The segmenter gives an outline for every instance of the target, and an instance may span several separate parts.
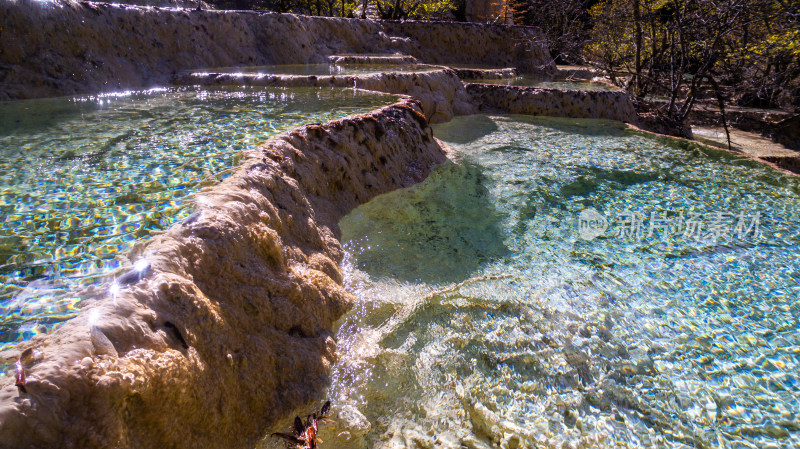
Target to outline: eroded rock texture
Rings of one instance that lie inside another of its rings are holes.
[[[325,63],[331,55],[353,53],[403,53],[427,63],[479,63],[554,73],[555,67],[548,55],[543,34],[536,28],[494,26],[458,23],[374,22],[366,20],[312,17],[272,13],[151,8],[72,1],[51,1],[3,0],[0,4],[2,50],[0,54],[0,100],[144,88],[167,83],[172,75],[183,70],[214,67],[298,63]]]
[[[633,103],[625,91],[591,91],[548,89],[543,88],[470,83],[465,86],[475,104],[479,105],[481,111],[577,118],[590,118],[615,120],[636,124],[637,116]]]
[[[514,68],[490,69],[454,68],[459,78],[463,80],[483,80],[506,79],[513,78],[519,75],[519,71]]]
[[[328,57],[329,62],[334,64],[343,65],[384,64],[396,64],[400,65],[405,64],[415,64],[420,63],[414,56],[395,54],[389,54],[385,55],[333,55]]]
[[[550,56],[545,36],[537,27],[527,27],[480,24],[474,23],[403,21],[405,22],[380,22],[386,33],[391,36],[404,36],[399,47],[401,51],[415,56],[424,63],[450,64],[478,64],[501,68],[514,67],[524,72],[553,74],[557,72],[555,64]]]
[[[405,100],[372,113],[305,127],[275,137],[250,155],[225,182],[197,193],[197,212],[130,255],[135,269],[118,279],[121,289],[116,295],[98,300],[52,334],[40,336],[19,346],[27,369],[27,394],[16,389],[12,377],[0,377],[0,447],[17,449],[65,447],[86,448],[134,447],[229,448],[250,446],[272,422],[318,396],[327,381],[335,350],[331,324],[347,310],[353,298],[343,289],[339,265],[343,256],[336,223],[343,214],[376,195],[421,181],[445,158],[415,100]]]

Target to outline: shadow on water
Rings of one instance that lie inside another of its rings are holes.
[[[596,167],[584,167],[580,172],[576,179],[561,186],[560,191],[563,197],[568,198],[578,196],[586,196],[598,190],[601,186],[617,190],[623,190],[629,186],[660,180],[660,174],[656,172],[627,170],[607,169]]]
[[[569,180],[562,180],[543,175],[532,177],[525,185],[525,194],[521,195],[521,199],[517,207],[518,215],[512,228],[512,233],[518,236],[524,236],[528,230],[529,224],[535,220],[540,211],[560,210],[564,212],[569,212],[571,202],[583,203],[585,207],[591,207],[593,204],[592,195],[608,193],[613,192],[619,196],[629,187],[650,182],[657,181],[663,177],[659,172],[640,172],[623,170],[607,169],[596,167],[577,167],[572,170],[578,175]]]
[[[436,137],[446,142],[450,142],[456,144],[466,144],[478,140],[495,132],[499,129],[492,117],[484,115],[459,116],[459,120],[438,124],[435,129],[435,133]]]
[[[17,133],[39,132],[43,129],[56,126],[62,122],[78,119],[83,115],[96,113],[101,107],[96,102],[84,101],[77,101],[70,97],[53,98],[0,102],[0,108],[3,112],[0,116],[0,135],[11,135]]]
[[[389,277],[403,281],[445,283],[463,280],[480,267],[507,254],[500,218],[492,203],[481,168],[473,163],[466,161],[459,164],[449,162],[437,168],[426,181],[410,188],[382,195],[354,210],[339,223],[346,247],[355,255],[357,267],[374,278]]]

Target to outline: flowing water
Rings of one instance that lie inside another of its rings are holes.
[[[81,288],[101,283],[121,264],[121,255],[135,243],[187,216],[192,210],[190,195],[201,185],[217,183],[238,162],[240,150],[252,148],[274,134],[301,125],[366,112],[395,101],[397,97],[351,90],[237,88],[208,90],[168,89],[80,98],[66,98],[0,103],[0,314],[0,350],[38,332],[47,332],[56,324],[76,314]]]
[[[800,324],[800,184],[797,179],[755,162],[695,144],[645,135],[609,121],[474,115],[436,126],[434,134],[452,146],[459,160],[439,166],[422,184],[381,196],[353,211],[340,222],[346,252],[346,284],[359,301],[337,329],[341,359],[334,367],[330,392],[336,423],[321,425],[325,449],[378,447],[461,448],[575,447],[756,448],[800,446]]]

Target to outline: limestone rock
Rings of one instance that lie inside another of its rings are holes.
[[[622,91],[586,91],[513,86],[470,83],[465,85],[467,92],[471,95],[473,103],[480,105],[480,110],[517,114],[543,115],[557,117],[605,119],[622,121],[633,124],[637,124],[637,115],[633,104],[628,94]]]

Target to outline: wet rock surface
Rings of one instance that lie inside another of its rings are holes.
[[[689,139],[693,139],[692,127],[685,123],[676,121],[665,116],[655,111],[644,111],[640,110],[638,113],[638,126],[642,129],[651,132],[676,137]]]
[[[426,63],[451,64],[461,63],[490,65],[496,67],[515,67],[521,71],[528,73],[555,74],[557,70],[550,56],[545,36],[535,27],[491,25],[473,23],[443,22],[394,21],[381,23],[388,34],[406,37],[406,52]]]
[[[0,100],[136,89],[166,84],[176,72],[195,68],[247,65],[325,63],[330,55],[384,53],[409,55],[427,63],[482,63],[531,71],[554,72],[555,66],[548,57],[544,37],[537,28],[496,26],[441,22],[376,22],[365,20],[315,17],[245,11],[215,11],[172,8],[152,8],[101,3],[62,1],[38,2],[0,2],[0,20],[3,24],[0,58]]]
[[[733,106],[726,106],[725,110],[726,120],[728,125],[747,132],[764,132],[777,126],[779,122],[793,116],[790,112],[774,109],[766,109],[748,108]],[[701,104],[692,109],[688,118],[690,123],[694,126],[723,126],[722,119],[722,115],[717,105]]]
[[[603,76],[603,72],[592,67],[588,66],[559,65],[557,68],[557,72],[559,76],[583,79],[591,79]]]
[[[611,119],[630,123],[637,123],[637,115],[630,98],[626,92],[616,91],[586,91],[498,85],[467,83],[466,89],[475,104],[479,105],[481,111],[519,114],[542,115],[557,117]]]
[[[391,55],[333,55],[328,58],[330,63],[340,65],[351,65],[376,64],[416,64],[421,62],[412,56],[399,54],[393,54]]]
[[[494,69],[481,69],[459,68],[454,68],[458,76],[463,80],[498,79],[503,79],[512,78],[519,75],[519,71],[514,68]]]
[[[112,296],[86,302],[84,311],[54,332],[21,344],[16,350],[26,355],[27,393],[18,390],[10,376],[0,378],[0,447],[238,447],[254,444],[267,426],[318,396],[328,381],[329,368],[336,356],[331,326],[350,306],[353,298],[343,289],[339,265],[343,256],[336,223],[345,212],[379,194],[423,180],[432,167],[446,160],[444,152],[434,139],[417,101],[406,100],[375,112],[318,125],[309,125],[275,137],[253,152],[229,179],[196,194],[197,211],[182,223],[136,249],[129,255],[134,267],[147,267]],[[3,354],[4,360],[17,354]]]
[[[126,5],[147,6],[169,8],[202,9],[215,9],[203,0],[126,0],[122,2],[114,2],[117,3],[121,3]]]

